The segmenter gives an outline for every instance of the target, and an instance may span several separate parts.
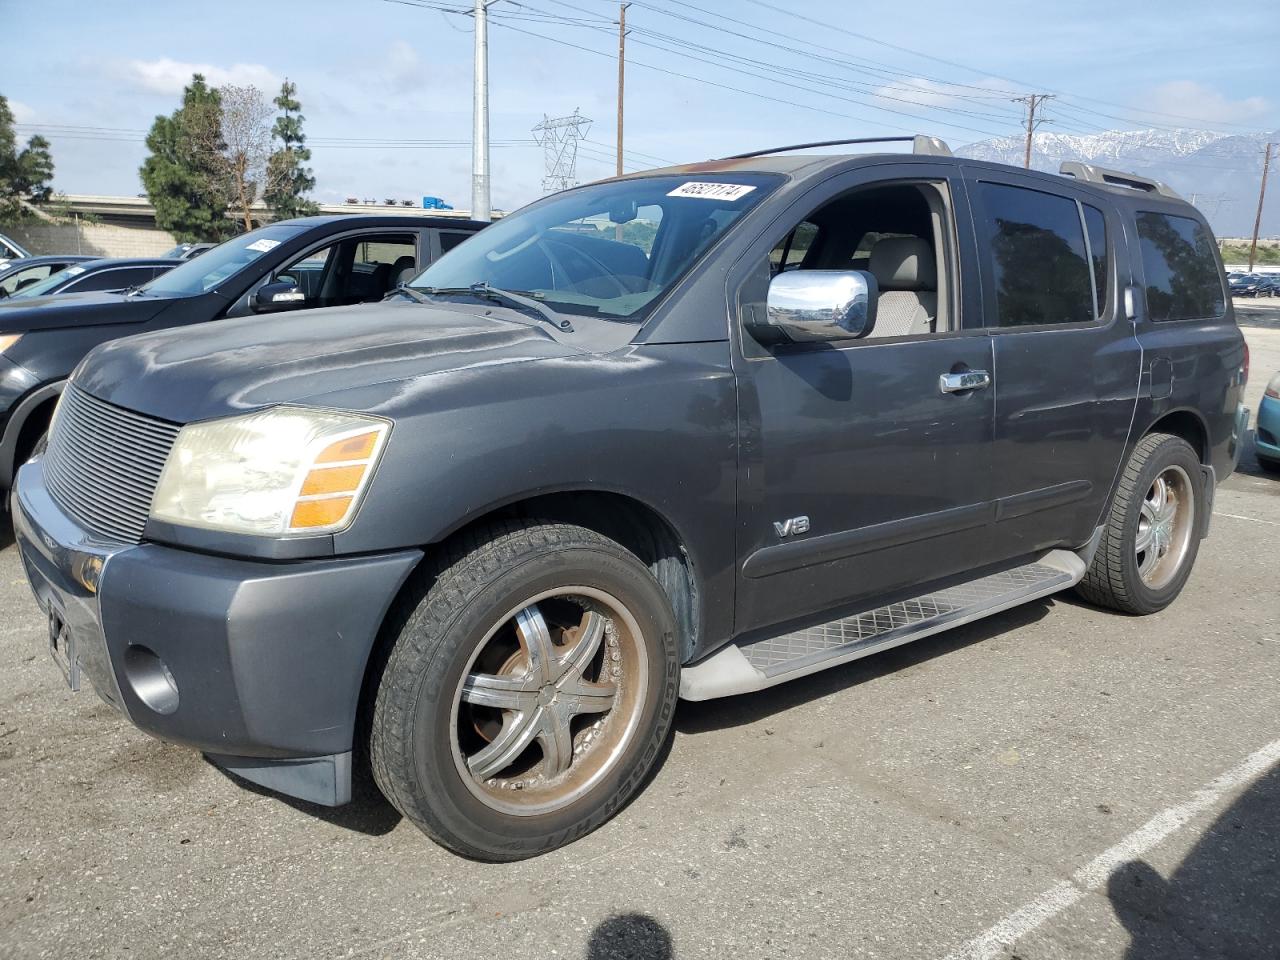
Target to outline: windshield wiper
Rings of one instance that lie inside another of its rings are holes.
[[[417,289],[402,283],[395,288],[388,296],[399,294],[404,294],[419,303],[430,304],[430,299]]]
[[[537,313],[539,317],[564,332],[574,332],[574,328],[569,320],[550,308],[527,295],[495,287],[485,281],[465,287],[431,287],[421,288],[428,294],[468,293],[477,297],[502,302]]]

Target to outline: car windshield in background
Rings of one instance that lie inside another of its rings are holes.
[[[645,319],[651,305],[668,290],[725,231],[783,180],[775,175],[709,174],[703,177],[659,176],[601,183],[565,192],[496,222],[438,260],[409,285],[423,292],[458,290],[481,284],[530,296],[561,313],[635,322]]]
[[[167,296],[183,296],[198,295],[213,289],[282,243],[291,239],[305,228],[297,225],[271,225],[232,239],[211,249],[200,256],[181,264],[142,287],[142,292],[148,295]]]
[[[21,299],[38,297],[55,290],[76,276],[85,272],[84,266],[72,265],[56,272],[37,283],[27,285],[11,295],[11,299]]]

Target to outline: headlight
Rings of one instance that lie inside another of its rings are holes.
[[[1275,399],[1280,400],[1280,372],[1272,377],[1265,389],[1265,396]]]
[[[3,355],[7,349],[17,343],[21,338],[22,334],[0,334],[0,355]]]
[[[241,533],[276,536],[335,532],[349,525],[372,476],[390,428],[388,421],[354,414],[289,407],[280,407],[252,414],[183,426],[162,472],[153,501],[152,518],[176,524]]]

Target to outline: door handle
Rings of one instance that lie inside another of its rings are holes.
[[[986,370],[964,370],[966,371],[942,374],[939,379],[940,391],[944,393],[958,393],[986,388],[991,385],[992,377]]]

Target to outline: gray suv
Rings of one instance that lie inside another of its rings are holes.
[[[1058,176],[953,158],[940,141],[915,137],[913,154],[797,155],[781,150],[636,174],[551,195],[498,222],[442,257],[385,302],[152,332],[98,346],[73,373],[43,450],[19,472],[12,512],[26,572],[49,621],[49,645],[74,688],[84,679],[131,721],[159,738],[190,745],[241,778],[320,804],[344,804],[361,769],[404,815],[449,849],[483,860],[514,860],[560,847],[602,824],[646,781],[668,735],[677,702],[754,692],[1071,587],[1093,602],[1135,615],[1164,609],[1181,591],[1209,525],[1215,485],[1234,469],[1248,415],[1239,402],[1248,367],[1211,231],[1195,209],[1154,180],[1074,164]]]

